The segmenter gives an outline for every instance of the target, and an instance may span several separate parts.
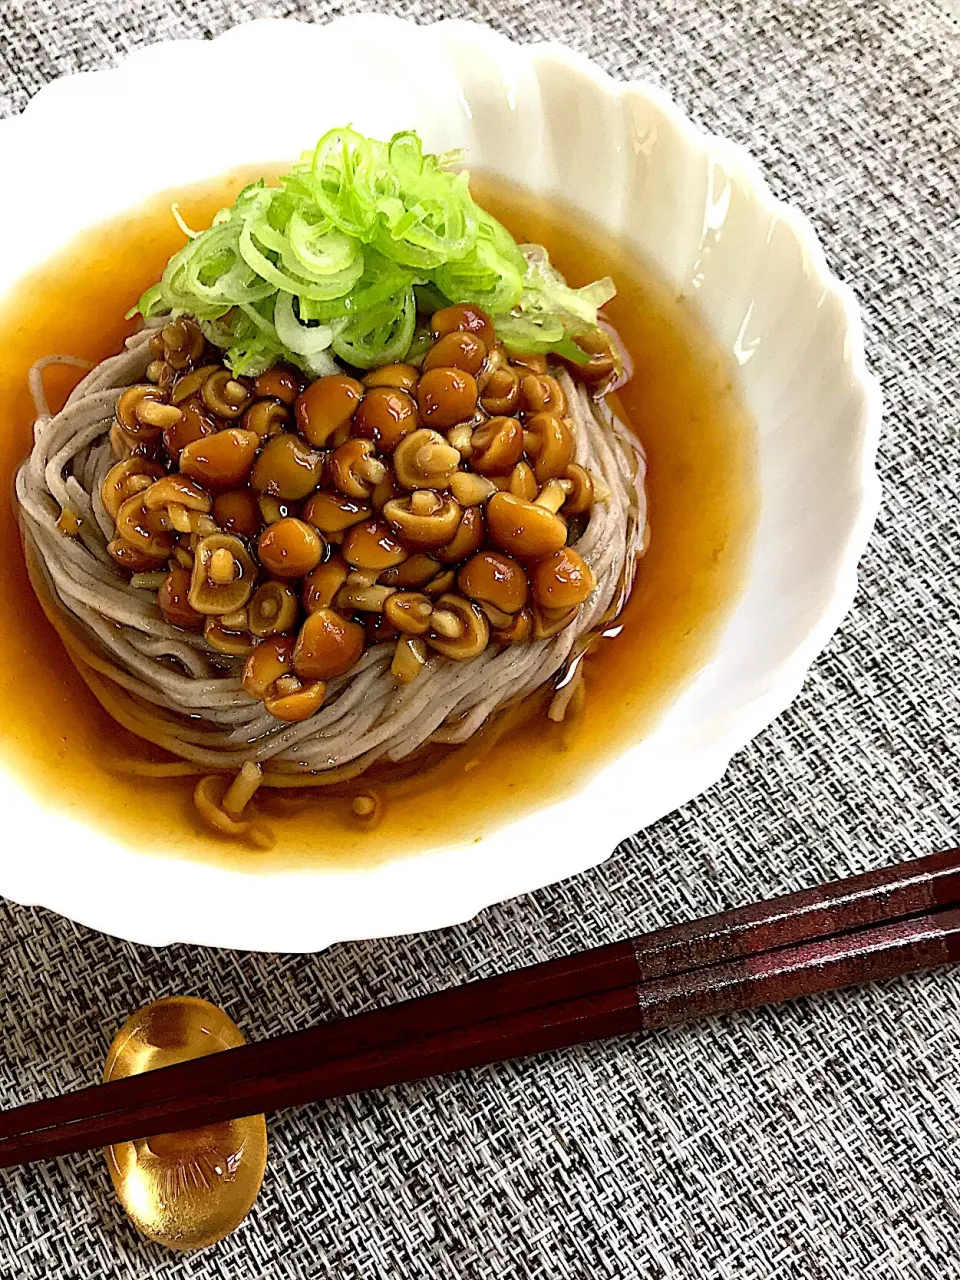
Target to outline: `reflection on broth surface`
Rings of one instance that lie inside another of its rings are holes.
[[[454,840],[474,840],[509,817],[565,793],[613,752],[640,736],[705,658],[741,581],[755,514],[754,434],[727,360],[703,332],[686,303],[670,294],[643,263],[557,202],[543,201],[478,175],[472,182],[473,195],[519,239],[546,244],[554,263],[574,286],[610,274],[619,291],[604,311],[629,352],[634,375],[619,391],[620,408],[646,452],[650,546],[641,560],[632,593],[613,627],[583,662],[585,699],[562,724],[545,718],[552,689],[510,709],[458,750],[438,748],[388,769],[375,764],[359,781],[322,789],[259,790],[256,819],[272,826],[277,842],[268,853],[218,840],[198,828],[189,803],[197,777],[162,776],[169,756],[119,728],[80,680],[33,597],[22,566],[13,512],[4,509],[1,534],[6,552],[0,618],[4,710],[0,739],[11,764],[53,802],[138,844],[260,869],[300,861],[372,859]],[[9,477],[26,451],[33,414],[26,377],[33,360],[57,351],[97,361],[118,350],[132,325],[121,317],[182,242],[166,194],[108,227],[99,228],[25,283],[0,314],[6,357],[0,400],[4,423],[2,464]],[[306,524],[280,520],[260,542],[259,555],[282,585],[289,564],[310,575],[317,555]],[[186,222],[199,227],[234,197],[249,175],[235,174],[177,194]],[[392,512],[395,536],[424,540],[446,534],[446,511],[400,495]],[[354,440],[340,460],[340,487],[360,503],[379,479],[374,451]],[[563,563],[533,575],[530,586],[539,599],[560,605],[577,601],[576,566]],[[407,391],[386,384],[366,400],[371,442],[401,418]],[[476,436],[477,464],[454,487],[452,501],[469,504],[468,486],[484,480],[484,455],[513,447],[493,416],[482,440]],[[469,335],[451,333],[438,341],[437,375],[461,368],[467,380],[474,355]],[[459,411],[449,398],[461,392],[447,378],[437,402],[423,396],[419,413],[447,431]],[[252,518],[240,490],[217,498],[213,513],[222,530]],[[77,380],[77,371],[57,367],[44,376],[54,409]],[[242,578],[242,558],[227,563],[235,541],[211,548],[211,572]],[[330,679],[329,633],[318,631],[311,658],[319,680]],[[410,465],[444,466],[443,436],[411,454]],[[267,619],[287,606],[280,586],[256,598]],[[295,441],[323,431],[327,407],[319,404]],[[488,592],[490,565],[477,563],[470,592]],[[493,610],[514,607],[499,573]],[[397,598],[392,606],[401,630],[416,623]],[[188,466],[203,467],[201,440],[187,447]],[[504,507],[525,501],[522,476]],[[159,764],[161,776],[144,779],[132,771]],[[391,554],[384,541],[359,554]],[[232,395],[228,377],[209,392]],[[464,629],[454,610],[444,627]],[[294,477],[313,463],[297,456]],[[168,592],[166,608],[188,609]],[[526,446],[537,444],[528,420]]]

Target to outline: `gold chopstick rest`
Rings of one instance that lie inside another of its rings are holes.
[[[267,1147],[265,1119],[260,1115],[110,1146],[104,1152],[118,1200],[138,1230],[148,1238],[175,1249],[188,1250],[210,1246],[234,1231],[253,1206],[263,1180]],[[203,999],[175,995],[151,1003],[132,1015],[118,1032],[107,1055],[103,1081],[108,1082],[244,1045],[243,1034],[223,1011]]]

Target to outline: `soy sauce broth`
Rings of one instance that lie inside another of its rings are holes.
[[[586,712],[576,725],[552,725],[538,713],[482,755],[467,745],[437,778],[401,795],[384,786],[385,815],[377,827],[365,830],[350,816],[350,799],[300,791],[292,807],[268,797],[269,810],[295,809],[272,821],[279,839],[268,854],[222,841],[199,827],[190,798],[195,779],[146,780],[115,771],[116,760],[153,761],[169,758],[116,725],[81,681],[29,588],[12,503],[0,507],[0,763],[48,804],[143,849],[211,860],[253,871],[285,866],[376,860],[449,842],[476,841],[512,817],[562,795],[645,732],[706,660],[742,583],[757,511],[755,429],[742,401],[731,359],[711,340],[689,303],[668,289],[641,259],[558,201],[541,199],[481,175],[472,180],[473,195],[521,240],[541,241],[574,286],[610,273],[619,293],[605,311],[623,338],[634,362],[634,377],[619,393],[624,411],[647,452],[650,544],[615,638],[604,641],[586,662]],[[27,383],[28,368],[41,356],[59,352],[98,361],[118,350],[135,325],[122,317],[184,241],[169,209],[176,198],[189,225],[202,226],[265,166],[259,166],[169,193],[85,234],[27,278],[0,305],[0,470],[10,494],[16,468],[30,446],[34,410]],[[44,376],[50,404],[57,409],[80,376],[75,369],[54,368]]]

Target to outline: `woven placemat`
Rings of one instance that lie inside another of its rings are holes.
[[[950,844],[960,840],[957,683],[960,646],[960,242],[960,33],[946,10],[931,0],[581,0],[479,0],[475,3],[415,0],[375,6],[426,21],[442,16],[476,17],[523,41],[551,36],[585,52],[616,76],[658,82],[703,124],[750,147],[776,192],[811,215],[833,267],[863,300],[870,362],[883,383],[887,422],[880,463],[886,494],[854,611],[815,667],[797,704],[740,756],[710,793],[624,845],[597,871],[485,912],[467,925],[433,934],[338,947],[319,957],[254,956],[182,947],[154,951],[99,936],[43,911],[0,903],[0,1106],[94,1081],[115,1028],[130,1010],[166,992],[193,992],[221,1003],[251,1036],[266,1036],[706,912]],[[99,1154],[0,1174],[0,1278],[335,1278],[339,1280],[687,1280],[939,1280],[960,1273],[960,973],[941,972],[316,1107],[272,1120],[269,1175],[254,1213],[231,1239],[202,1254],[177,1256],[139,1239],[117,1207]],[[16,112],[54,76],[111,64],[131,48],[162,38],[213,35],[248,17],[289,15],[318,20],[372,6],[237,0],[7,0],[0,11],[0,114]],[[7,174],[4,198],[29,198]]]

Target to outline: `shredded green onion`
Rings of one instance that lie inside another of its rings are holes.
[[[173,211],[189,242],[167,263],[161,281],[147,289],[130,315],[189,314],[197,319],[210,341],[225,350],[227,363],[237,375],[253,375],[282,360],[315,375],[335,369],[333,355],[360,369],[414,357],[425,343],[416,316],[453,303],[471,303],[490,313],[499,337],[515,354],[552,353],[583,363],[587,358],[574,339],[597,328],[597,311],[616,294],[609,277],[577,290],[568,286],[540,245],[517,245],[504,226],[477,205],[469,194],[467,173],[453,171],[461,154],[426,155],[416,132],[399,132],[388,142],[375,141],[347,127],[330,130],[274,188],[260,181],[242,190],[231,208],[219,211],[208,229],[195,232]]]

